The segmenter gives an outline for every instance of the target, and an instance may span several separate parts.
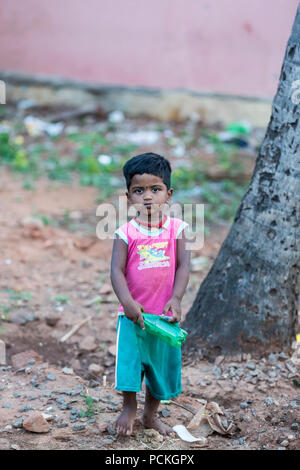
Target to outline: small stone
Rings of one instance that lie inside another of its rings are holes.
[[[108,348],[109,355],[110,353],[112,356],[116,356],[116,346],[115,344],[111,346]]]
[[[19,419],[18,419],[12,423],[12,427],[15,428],[22,428],[23,424],[23,419],[21,418]]]
[[[165,408],[161,410],[161,415],[164,417],[168,417],[170,416],[170,412],[168,408]]]
[[[97,345],[93,336],[87,336],[81,341],[79,346],[82,351],[86,352],[90,352],[94,351],[97,347]]]
[[[33,359],[32,359],[28,361],[27,366],[29,366],[30,367],[34,365],[36,361]]]
[[[11,444],[10,448],[14,450],[20,450],[20,447],[16,444]]]
[[[162,442],[164,439],[164,437],[157,431],[153,429],[145,429],[143,432],[145,438],[150,442],[156,441],[157,442]]]
[[[57,324],[61,317],[57,315],[53,315],[53,314],[45,317],[45,321],[47,325],[53,327]]]
[[[91,388],[95,388],[100,385],[100,383],[92,379],[91,379],[88,384],[89,387]]]
[[[218,366],[218,365],[222,363],[224,359],[224,356],[222,355],[220,355],[216,357],[214,364]]]
[[[67,375],[73,375],[74,373],[73,369],[72,368],[64,367],[62,370],[63,373]]]
[[[266,397],[264,401],[265,404],[267,405],[271,405],[273,403],[273,399],[270,397]]]
[[[244,409],[248,407],[250,403],[248,402],[250,401],[244,401],[246,402],[241,402],[240,405],[241,408]]]
[[[18,324],[24,325],[25,324],[33,321],[38,320],[38,317],[34,314],[36,313],[29,311],[31,312],[22,312],[24,313],[19,312],[15,312],[9,316],[9,321],[13,323]]]
[[[116,427],[112,424],[109,424],[106,429],[108,434],[112,436],[113,436],[117,435],[117,431]]]
[[[256,364],[252,361],[250,361],[246,363],[245,366],[250,369],[252,370],[256,369]]]
[[[55,412],[55,411],[54,407],[50,406],[46,408],[47,413],[49,413],[50,414]]]
[[[294,408],[297,408],[298,406],[298,405],[297,401],[293,400],[289,402],[289,405]]]
[[[36,433],[45,433],[49,431],[50,427],[48,423],[41,412],[36,412],[34,413],[33,413],[23,421],[23,428],[29,431]]]
[[[30,411],[35,409],[29,405],[27,405],[23,407],[18,410],[20,412],[25,412]]]
[[[12,404],[10,403],[4,403],[3,405],[2,403],[2,408],[12,408]]]
[[[56,377],[52,374],[47,374],[46,378],[51,381],[55,381],[56,379]]]
[[[81,431],[86,429],[86,426],[82,424],[78,424],[76,425],[75,425],[71,428],[75,431]]]
[[[289,441],[287,439],[283,440],[280,444],[281,446],[286,447],[289,445]]]
[[[36,399],[39,397],[36,395],[29,395],[28,399],[31,401]]]
[[[295,423],[292,423],[290,427],[292,428],[290,429],[297,431],[299,428],[299,424],[297,422],[293,422]]]
[[[103,373],[103,367],[97,364],[93,363],[91,364],[90,364],[88,368],[88,373],[89,371],[90,376],[98,376]]]

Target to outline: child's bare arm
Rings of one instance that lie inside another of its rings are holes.
[[[172,311],[172,319],[169,320],[172,322],[180,322],[181,318],[181,301],[186,289],[188,283],[190,270],[190,250],[186,250],[186,239],[185,234],[183,229],[182,237],[177,239],[177,265],[172,296],[170,300],[167,303],[164,309],[164,315],[170,310]]]
[[[143,306],[134,300],[131,295],[127,285],[126,279],[124,274],[125,272],[128,250],[126,243],[117,235],[118,238],[114,239],[113,250],[112,248],[111,269],[110,278],[115,293],[123,307],[126,317],[133,321],[135,324],[139,320],[142,328],[144,329],[144,323],[142,315]]]

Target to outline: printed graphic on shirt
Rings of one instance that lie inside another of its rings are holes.
[[[170,266],[169,259],[171,257],[164,255],[168,245],[168,241],[163,242],[159,242],[153,243],[149,245],[138,245],[138,249],[137,252],[140,256],[140,263],[138,267],[139,270],[147,268],[157,267],[161,267]]]

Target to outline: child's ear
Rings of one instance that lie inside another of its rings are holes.
[[[169,201],[171,198],[173,194],[174,190],[173,188],[170,188],[167,193],[168,193],[168,197],[167,200]]]

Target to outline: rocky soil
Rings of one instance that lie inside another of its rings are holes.
[[[117,436],[113,424],[122,408],[122,395],[114,389],[115,344],[117,300],[109,280],[112,240],[99,240],[95,235],[97,189],[90,186],[81,186],[75,181],[67,184],[42,178],[36,181],[33,191],[23,186],[22,176],[0,167],[0,248],[0,339],[5,343],[6,363],[0,366],[0,450],[59,449],[130,449],[135,450],[162,449],[291,450],[300,448],[300,344],[295,340],[291,352],[269,353],[261,359],[246,353],[236,357],[220,356],[211,363],[201,355],[196,359],[185,353],[183,357],[182,379],[183,393],[175,399],[161,404],[159,411],[160,418],[172,427],[178,424],[188,425],[205,401],[218,403],[223,412],[222,419],[233,424],[230,434],[222,434],[216,431],[209,433],[205,444],[183,442],[176,434],[167,438],[152,430],[145,430],[139,422],[143,407],[144,388],[138,396],[138,412],[133,435],[127,438]],[[190,279],[182,304],[183,318],[189,309],[200,285],[210,268],[230,228],[230,223],[213,223],[202,250],[193,252]],[[124,188],[120,188],[107,201],[113,202],[117,194],[123,194]],[[44,218],[36,218],[33,214],[43,214]]]

